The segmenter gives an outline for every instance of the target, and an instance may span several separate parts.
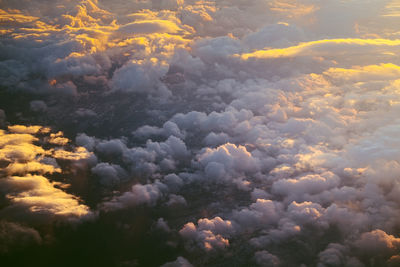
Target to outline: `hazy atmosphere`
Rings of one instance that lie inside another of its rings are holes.
[[[112,267],[161,266],[165,267],[238,266],[363,267],[400,266],[400,0],[220,0],[0,0],[0,266],[108,266]]]

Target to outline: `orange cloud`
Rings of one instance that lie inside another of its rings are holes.
[[[39,19],[38,17],[21,14],[22,13],[18,10],[11,10],[5,11],[7,10],[0,9],[0,20],[2,24],[11,23],[23,23],[32,22]]]
[[[394,80],[400,78],[400,66],[390,63],[385,64],[376,65],[360,66],[356,66],[350,69],[342,68],[330,68],[326,71],[323,74],[331,79],[335,81],[346,82],[350,82],[380,80]]]
[[[8,177],[1,180],[0,183],[1,187],[6,188],[9,193],[5,196],[10,200],[12,204],[3,210],[3,214],[16,209],[21,209],[27,212],[36,213],[44,215],[72,217],[79,217],[87,215],[91,212],[86,205],[80,204],[78,198],[63,191],[57,188],[45,177],[36,175],[28,175],[23,177],[17,176]]]
[[[51,130],[49,128],[45,128],[41,126],[30,126],[18,125],[14,125],[12,126],[8,126],[8,129],[10,132],[22,134],[24,133],[29,134],[35,134],[39,132],[47,133]]]
[[[310,4],[309,5],[300,3],[296,0],[280,0],[278,1],[273,1],[269,3],[271,11],[281,14],[288,18],[295,18],[307,15],[312,13],[319,8],[314,5]]]
[[[10,201],[10,205],[4,207],[0,213],[1,216],[10,217],[20,214],[33,214],[46,220],[54,218],[77,218],[91,215],[91,210],[85,205],[80,203],[80,199],[62,190],[67,184],[52,182],[42,175],[62,172],[55,159],[79,160],[87,158],[91,155],[82,147],[77,147],[74,152],[67,151],[60,147],[54,148],[48,150],[33,143],[39,141],[56,146],[63,146],[70,141],[63,136],[62,131],[48,136],[50,129],[40,126],[30,126],[16,125],[8,127],[8,132],[0,129],[0,158],[8,164],[0,170],[0,175],[5,176],[0,179],[0,191],[4,191],[6,198]]]
[[[336,47],[342,49],[348,47],[372,46],[381,47],[400,47],[400,40],[380,39],[357,39],[349,38],[347,39],[332,39],[320,40],[302,43],[298,45],[285,48],[273,49],[259,50],[251,53],[247,53],[238,55],[242,60],[255,59],[281,58],[290,57],[294,57],[303,55],[307,56],[318,55],[329,53],[330,54],[334,52],[331,48]]]
[[[19,163],[12,163],[8,165],[5,169],[5,171],[9,174],[15,175],[16,174],[23,174],[33,172],[43,174],[47,173],[51,174],[56,172],[60,173],[62,169],[56,167],[52,165],[45,164],[38,162],[33,161],[35,162]]]

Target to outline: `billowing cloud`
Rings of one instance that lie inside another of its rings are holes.
[[[84,255],[83,265],[100,255],[110,255],[103,264],[123,266],[395,266],[399,263],[400,189],[400,146],[399,137],[400,85],[398,3],[390,0],[352,1],[283,0],[223,1],[168,0],[122,1],[92,0],[52,1],[2,0],[0,4],[0,173],[1,195],[0,202],[0,254],[18,255],[35,246],[40,252],[50,248],[62,254],[66,246],[81,244],[86,247],[73,255]],[[98,248],[102,241],[99,232],[112,244]],[[87,246],[97,253],[93,259]],[[51,259],[48,265],[57,265]]]

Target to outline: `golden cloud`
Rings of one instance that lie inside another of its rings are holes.
[[[50,129],[40,126],[31,126],[15,125],[8,127],[8,131],[0,130],[0,158],[8,163],[0,172],[4,177],[0,179],[0,191],[4,192],[6,197],[11,203],[0,212],[7,217],[12,217],[16,214],[32,214],[44,219],[53,218],[77,218],[90,215],[91,211],[86,205],[82,204],[79,198],[62,190],[67,184],[56,182],[52,182],[43,175],[63,172],[55,160],[46,160],[46,156],[54,159],[75,160],[80,160],[88,158],[91,154],[82,147],[77,147],[72,152],[64,149],[63,146],[69,143],[69,139],[63,137],[63,132],[49,133]],[[55,147],[47,149],[35,144],[39,140],[42,142]],[[45,162],[53,162],[50,164]]]
[[[320,40],[302,43],[298,45],[285,48],[272,49],[258,50],[250,53],[246,53],[236,56],[241,58],[242,60],[255,59],[260,59],[283,58],[294,57],[303,55],[305,56],[309,56],[327,54],[334,53],[331,48],[340,48],[343,53],[343,48],[354,48],[366,46],[375,47],[400,47],[400,40],[380,39],[365,39],[349,38],[347,39],[330,39]]]

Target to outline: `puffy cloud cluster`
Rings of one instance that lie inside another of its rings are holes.
[[[85,134],[79,134],[76,138],[76,143],[84,147],[90,151],[94,151],[99,159],[101,160],[114,162],[118,164],[110,164],[107,162],[100,162],[92,168],[92,172],[101,178],[101,183],[108,184],[108,179],[111,184],[116,181],[129,179],[129,176],[136,175],[142,180],[146,178],[156,178],[162,174],[168,174],[177,169],[178,166],[187,164],[190,153],[187,148],[185,143],[180,138],[170,135],[167,140],[159,142],[148,140],[144,147],[128,147],[124,138],[120,139],[102,140],[94,137],[90,137]],[[172,180],[166,176],[166,180]],[[120,165],[125,166],[124,170]]]
[[[68,161],[78,165],[85,159],[85,171],[74,173],[85,178],[79,188],[101,215],[99,225],[105,225],[139,239],[137,231],[155,234],[149,240],[171,253],[150,264],[149,256],[159,247],[153,246],[135,258],[120,256],[118,265],[211,266],[394,266],[399,263],[400,189],[400,153],[399,130],[400,92],[399,33],[397,28],[398,5],[392,0],[350,1],[282,0],[222,1],[168,0],[124,1],[88,0],[40,2],[5,0],[0,2],[0,13],[2,41],[0,45],[0,128],[0,148],[2,207],[0,214],[9,221],[0,223],[0,239],[5,241],[0,250],[6,253],[24,234],[31,245],[43,242],[39,232],[30,226],[30,218],[72,219],[90,216],[93,212],[67,189],[65,180],[59,179]],[[56,127],[64,132],[51,133],[50,127],[10,125],[6,120],[27,124],[32,121]]]
[[[132,186],[132,190],[124,193],[120,196],[116,197],[111,200],[107,202],[103,203],[104,209],[109,210],[119,209],[137,205],[144,204],[154,206],[159,198],[163,195],[161,190],[166,186],[160,183],[150,184],[143,185],[139,184]]]
[[[182,237],[186,239],[193,240],[198,243],[201,248],[205,250],[210,250],[218,248],[223,248],[229,245],[229,241],[222,236],[229,236],[234,230],[233,226],[231,221],[225,221],[219,217],[216,217],[210,220],[208,219],[200,219],[197,226],[191,222],[184,225],[184,226],[179,232]]]

